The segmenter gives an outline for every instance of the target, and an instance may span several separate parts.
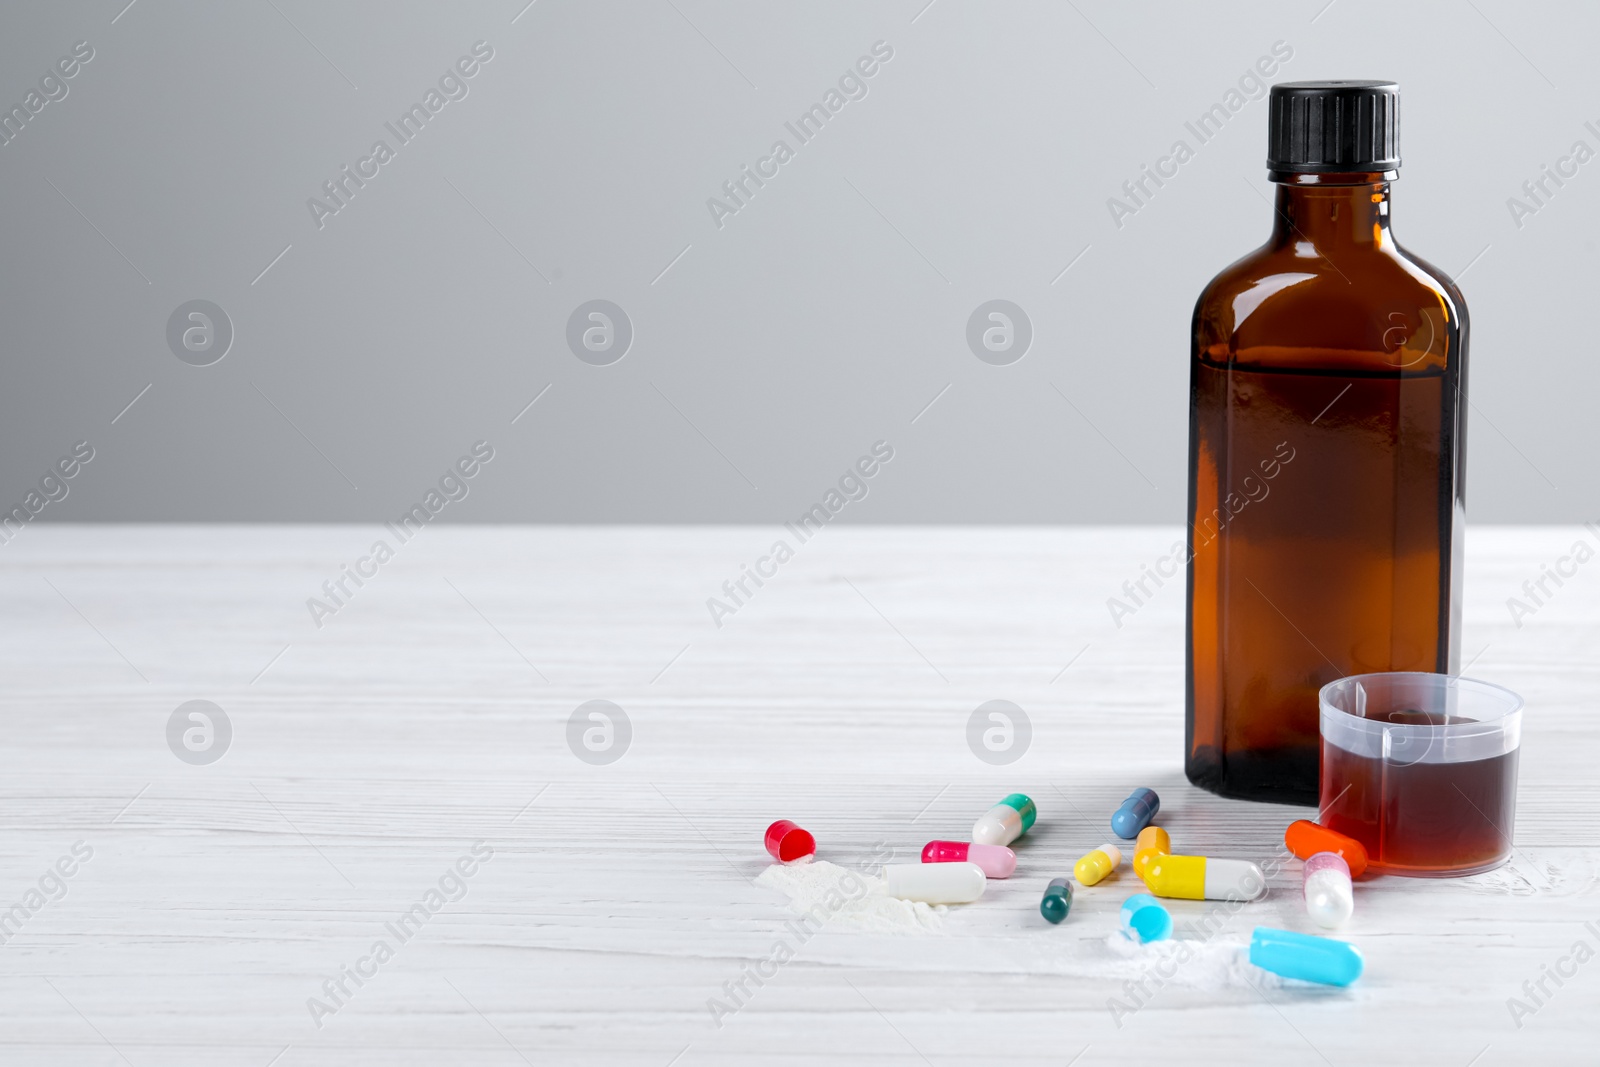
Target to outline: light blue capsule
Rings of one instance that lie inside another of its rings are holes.
[[[1280,976],[1336,986],[1348,986],[1361,976],[1365,961],[1358,948],[1350,943],[1318,936],[1258,926],[1253,932],[1249,955],[1250,962],[1256,966]]]
[[[1147,826],[1159,811],[1160,801],[1154,790],[1141,786],[1131,794],[1111,817],[1111,830],[1121,839],[1134,839]]]
[[[1123,903],[1120,916],[1122,930],[1142,943],[1163,940],[1170,936],[1172,929],[1172,920],[1169,912],[1155,897],[1147,893],[1139,893],[1131,896]]]

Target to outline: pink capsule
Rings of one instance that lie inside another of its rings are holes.
[[[987,877],[1001,879],[1009,877],[1016,868],[1016,854],[1009,848],[1004,846],[952,841],[935,840],[928,843],[921,852],[922,863],[940,863],[969,862],[979,867]]]

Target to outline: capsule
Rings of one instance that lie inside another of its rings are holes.
[[[981,897],[986,887],[987,880],[982,870],[975,864],[967,862],[886,865],[884,872],[888,895],[901,899],[934,904],[968,903]]]
[[[1323,937],[1258,926],[1253,932],[1249,954],[1250,963],[1280,976],[1336,986],[1348,986],[1361,976],[1364,965],[1362,953],[1353,944]]]
[[[1349,866],[1343,858],[1333,852],[1322,852],[1314,855],[1305,862],[1303,892],[1307,913],[1319,926],[1329,929],[1336,928],[1349,919],[1353,913],[1354,899]]]
[[[1142,787],[1137,789],[1128,797],[1111,817],[1111,829],[1118,838],[1133,839],[1147,827],[1159,810],[1160,803],[1158,795],[1151,789]]]
[[[1171,936],[1172,922],[1169,912],[1151,894],[1141,893],[1130,896],[1123,904],[1120,915],[1121,928],[1126,934],[1142,943],[1163,940]]]
[[[1040,907],[1041,915],[1051,924],[1059,924],[1068,916],[1072,902],[1073,890],[1069,880],[1064,877],[1058,877],[1051,880],[1041,900]]]
[[[1117,846],[1107,843],[1088,853],[1078,860],[1074,868],[1074,875],[1079,882],[1086,886],[1094,886],[1115,871],[1121,861],[1121,853]]]
[[[923,863],[971,862],[979,867],[988,878],[1007,879],[1016,869],[1016,854],[1009,848],[997,845],[973,844],[961,841],[929,841],[922,851],[921,858]]]
[[[1171,854],[1170,836],[1164,828],[1157,826],[1149,826],[1139,832],[1133,851],[1132,864],[1134,871],[1141,879],[1145,878],[1149,863],[1155,856]]]
[[[1306,861],[1319,852],[1329,852],[1338,855],[1345,860],[1352,878],[1360,877],[1368,865],[1367,851],[1361,842],[1308,820],[1299,820],[1290,824],[1285,833],[1285,844],[1296,857]]]
[[[815,853],[815,842],[812,835],[791,821],[786,819],[776,821],[767,828],[764,837],[764,843],[767,850],[775,859],[787,863]]]
[[[1249,861],[1191,856],[1150,855],[1143,882],[1156,896],[1172,898],[1248,901],[1257,899],[1266,893],[1265,880],[1259,867]]]
[[[990,845],[1008,845],[1027,832],[1034,824],[1036,817],[1036,806],[1030,798],[1022,794],[1010,794],[973,824],[972,838],[975,843]]]

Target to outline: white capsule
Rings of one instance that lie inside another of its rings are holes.
[[[1330,929],[1338,927],[1353,915],[1354,898],[1348,863],[1336,853],[1325,852],[1313,855],[1305,862],[1303,892],[1307,913],[1319,926]]]
[[[981,897],[985,891],[987,880],[982,870],[975,864],[967,862],[956,863],[908,864],[887,865],[884,869],[888,895],[898,898],[934,904],[968,903]]]

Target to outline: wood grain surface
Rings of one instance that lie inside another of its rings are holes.
[[[1165,981],[1131,1015],[1112,1012],[1129,964],[1107,947],[1131,873],[1079,894],[1067,923],[1048,928],[1035,912],[1042,886],[1106,836],[1109,812],[1137,784],[1162,794],[1162,821],[1183,851],[1268,860],[1300,809],[1218,800],[1183,781],[1183,584],[1171,581],[1118,628],[1104,603],[1179,536],[1177,528],[830,528],[803,545],[781,528],[430,528],[403,545],[381,527],[35,526],[0,548],[0,589],[9,608],[3,670],[5,775],[0,784],[0,910],[0,988],[4,1063],[175,1065],[429,1064],[1194,1063],[1591,1063],[1600,998],[1600,788],[1595,771],[1600,700],[1600,562],[1587,562],[1518,626],[1505,602],[1591,531],[1578,528],[1473,528],[1468,539],[1464,673],[1506,685],[1527,697],[1515,860],[1474,879],[1366,881],[1345,935],[1364,949],[1368,973],[1350,990]],[[1019,846],[1020,870],[927,935],[825,930],[810,939],[717,1023],[708,1005],[787,934],[788,899],[759,884],[765,824],[790,817],[816,834],[823,859],[859,867],[888,848],[907,861],[933,836],[963,837],[978,813],[1010,790],[1036,797],[1040,823]],[[1026,752],[1010,766],[988,766],[967,747],[968,717],[991,699],[1015,701],[1032,724]],[[189,700],[214,701],[232,728],[225,755],[207,766],[184,763],[168,745],[169,719]],[[569,718],[591,699],[623,708],[632,735],[620,760],[594,766],[569,747]],[[1229,917],[1215,942],[1245,944],[1255,924],[1311,930],[1300,907],[1297,861],[1272,875],[1270,897]],[[796,553],[717,626],[706,603],[782,536]],[[317,626],[305,603],[382,538],[398,551]],[[393,951],[327,1013],[307,1005],[382,940]],[[1207,904],[1174,902],[1178,936],[1193,935]],[[1536,1006],[1523,985],[1545,981]]]

